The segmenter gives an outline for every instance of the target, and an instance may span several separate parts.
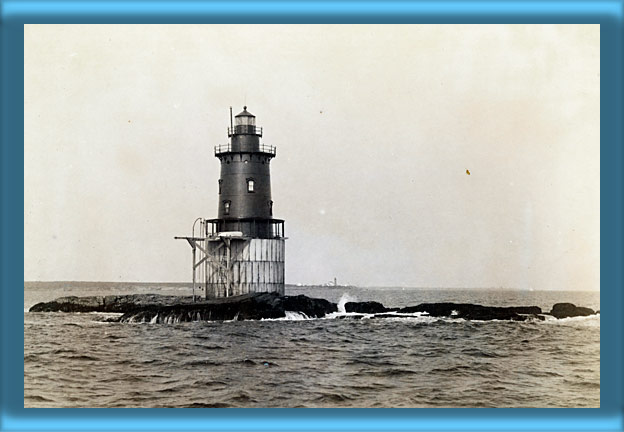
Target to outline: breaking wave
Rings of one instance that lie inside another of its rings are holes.
[[[347,293],[343,293],[337,305],[339,314],[340,313],[346,313],[345,305],[349,302],[354,302],[358,300],[354,297],[353,297]]]

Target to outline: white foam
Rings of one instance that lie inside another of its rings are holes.
[[[353,297],[352,297],[347,293],[343,293],[337,305],[339,314],[340,313],[346,313],[346,311],[345,306],[347,302],[352,302],[357,301],[357,299]]]
[[[298,321],[314,319],[309,317],[305,314],[301,312],[287,311],[285,311],[285,317],[277,318],[264,318],[260,320],[263,321]]]
[[[339,312],[334,312],[327,314],[322,318],[325,319],[336,319],[342,317],[349,317],[358,316],[356,317],[362,316],[362,319],[369,318],[373,316],[375,314],[368,314],[353,312],[349,312],[337,311]]]
[[[377,321],[407,321],[419,323],[430,323],[442,320],[450,322],[463,322],[463,319],[453,319],[445,317],[432,317],[426,312],[401,313],[397,312],[385,312],[383,318],[378,318]],[[358,317],[357,320],[367,320],[372,319],[378,314],[371,314],[351,312],[333,312],[335,313],[326,314],[323,319],[348,319],[351,317]]]
[[[549,315],[545,315],[546,319],[540,322],[553,325],[564,325],[584,327],[600,327],[600,314],[593,314],[595,315],[583,316],[571,317],[558,319],[554,317]]]
[[[285,311],[285,316],[284,320],[306,320],[310,318],[305,314],[301,312]]]

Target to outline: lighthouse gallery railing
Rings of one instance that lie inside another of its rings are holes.
[[[220,145],[215,146],[215,155],[236,151],[239,150],[233,150],[231,143]],[[259,144],[257,152],[270,154],[274,156],[276,155],[276,148],[277,147],[263,144]]]
[[[228,137],[231,137],[232,135],[245,134],[257,135],[261,137],[263,132],[262,131],[262,127],[258,127],[254,125],[237,125],[232,128],[228,126]]]

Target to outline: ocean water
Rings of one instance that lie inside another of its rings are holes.
[[[526,322],[492,321],[469,321],[426,317],[352,320],[343,312],[324,319],[307,319],[294,312],[280,320],[182,323],[178,324],[106,323],[111,314],[27,313],[32,304],[66,295],[97,295],[147,293],[190,295],[190,287],[180,284],[84,283],[26,283],[24,294],[24,407],[600,407],[600,316]],[[389,307],[414,305],[425,302],[465,302],[496,306],[535,305],[548,312],[555,302],[568,302],[600,310],[599,293],[474,289],[359,288],[287,287],[288,295],[303,294],[336,302],[376,300]]]

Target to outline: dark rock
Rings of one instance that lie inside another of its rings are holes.
[[[556,303],[550,312],[551,315],[557,318],[563,318],[581,316],[587,316],[592,315],[595,313],[592,309],[584,307],[578,307],[571,303]]]
[[[536,306],[515,306],[513,307],[507,307],[503,308],[514,312],[519,314],[523,314],[536,315],[542,314],[542,309]]]
[[[286,311],[300,312],[309,317],[324,317],[326,314],[338,311],[337,305],[324,299],[310,298],[304,295],[300,295],[296,296],[286,296],[280,297],[283,309]]]
[[[123,313],[122,317],[110,319],[114,321],[129,322],[155,322],[166,323],[208,320],[253,320],[285,317],[287,311],[298,312],[312,318],[319,318],[333,312],[337,312],[337,305],[326,300],[311,298],[304,295],[292,296],[281,296],[275,293],[255,293],[240,296],[193,302],[191,297],[166,296],[151,294],[80,297],[63,297],[50,302],[36,304],[29,311],[34,312],[110,312]],[[415,312],[422,312],[434,317],[444,317],[461,318],[469,320],[505,320],[524,321],[528,319],[544,320],[545,316],[539,307],[533,306],[503,307],[494,307],[471,304],[443,303],[426,303],[403,308],[387,308],[378,302],[348,302],[345,306],[345,311],[359,314],[347,316],[351,318],[360,319],[366,314],[372,314],[376,318],[408,317]],[[578,307],[568,302],[554,305],[550,314],[558,318],[574,316],[586,316],[594,313],[593,309]]]
[[[138,311],[130,311],[118,319],[122,322],[139,322],[150,321],[171,323],[209,320],[213,321],[234,320],[254,320],[286,317],[285,311],[300,312],[309,317],[319,318],[329,313],[337,311],[337,305],[326,300],[310,298],[303,295],[295,296],[281,296],[275,293],[257,293],[208,301],[200,303],[183,304],[171,306],[153,306],[145,307]]]
[[[372,301],[365,302],[347,302],[345,305],[345,311],[351,313],[363,313],[370,314],[381,313],[389,311],[384,305],[378,302]]]
[[[528,314],[537,316],[542,313],[541,309],[535,306],[523,307],[494,307],[471,304],[443,303],[426,303],[418,305],[399,309],[398,313],[404,313],[425,312],[434,317],[447,317],[460,318],[474,320],[503,320],[526,321]]]
[[[396,313],[379,313],[381,314],[376,314],[371,317],[375,319],[380,318],[413,318],[413,316],[411,315],[403,315]]]
[[[102,312],[125,313],[140,309],[144,307],[172,305],[179,304],[192,304],[192,297],[165,296],[154,294],[137,294],[133,295],[117,295],[101,296],[79,297],[74,296],[62,297],[50,302],[39,303],[30,308],[29,312]]]
[[[29,312],[86,312],[103,311],[104,307],[103,296],[91,297],[78,297],[73,296],[69,297],[62,297],[50,302],[37,303],[29,309]]]
[[[125,314],[113,321],[130,322],[184,322],[202,320],[248,320],[285,317],[285,311],[300,312],[309,317],[322,317],[329,313],[337,311],[337,305],[326,300],[310,298],[303,295],[295,296],[281,296],[275,293],[257,293],[193,303],[192,297],[163,296],[151,294],[97,297],[66,297],[57,299],[51,302],[37,304],[30,309],[31,312],[115,312]]]
[[[146,306],[137,311],[129,311],[117,320],[121,322],[144,322],[171,323],[210,320],[208,321],[240,320],[270,318],[279,318],[285,316],[284,310],[277,307],[272,296],[262,295],[249,295],[233,297],[212,301],[187,304],[177,304],[172,306],[152,305]]]

